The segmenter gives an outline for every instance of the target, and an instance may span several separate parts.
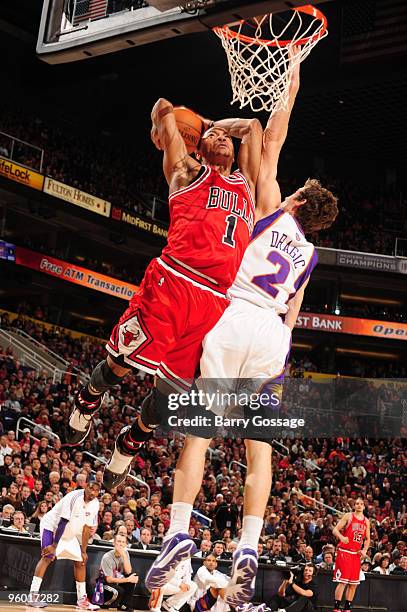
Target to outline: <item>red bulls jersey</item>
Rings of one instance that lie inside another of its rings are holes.
[[[367,524],[366,518],[359,519],[353,514],[347,525],[344,531],[341,532],[344,537],[348,537],[349,541],[347,544],[339,542],[338,549],[351,551],[354,552],[361,550],[366,534]]]
[[[168,234],[168,242],[159,259],[161,264],[170,268],[173,272],[190,280],[197,286],[203,286],[224,294],[234,280],[253,229],[254,211],[254,202],[247,181],[238,170],[226,177],[208,166],[203,166],[196,178],[189,186],[182,188],[171,194],[169,198],[170,218],[170,226]]]

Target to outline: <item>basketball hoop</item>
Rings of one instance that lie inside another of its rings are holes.
[[[328,34],[326,17],[320,10],[310,5],[292,9],[287,22],[282,15],[271,14],[214,28],[213,30],[220,39],[227,56],[233,95],[232,104],[239,101],[241,109],[249,104],[254,112],[265,110],[272,114],[280,110],[287,110],[291,78],[294,68],[306,58],[317,43]],[[291,54],[293,47],[300,48],[299,52]]]

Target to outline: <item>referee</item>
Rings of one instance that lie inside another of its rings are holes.
[[[129,554],[127,550],[127,538],[118,533],[114,537],[114,549],[104,554],[101,561],[100,569],[103,573],[104,577],[104,606],[108,607],[113,604],[118,610],[128,612],[133,612],[133,598],[135,586],[138,581],[138,576],[132,570]]]

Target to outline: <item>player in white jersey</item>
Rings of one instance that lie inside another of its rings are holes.
[[[77,608],[83,610],[96,610],[100,607],[90,603],[86,594],[86,565],[87,557],[86,550],[93,528],[97,527],[98,519],[100,486],[98,482],[87,483],[86,489],[78,489],[67,494],[48,511],[42,518],[40,522],[41,558],[35,569],[30,591],[28,605],[32,607],[46,607],[46,598],[41,598],[40,588],[46,571],[51,563],[57,558],[73,559],[78,600]]]
[[[282,202],[280,189],[276,179],[279,155],[287,134],[289,119],[299,86],[299,63],[291,79],[288,109],[277,112],[269,119],[263,138],[262,159],[256,189],[256,226],[234,283],[230,291],[231,303],[214,328],[206,337],[203,344],[204,349],[200,364],[202,377],[197,382],[199,389],[213,394],[214,384],[218,390],[232,392],[236,391],[236,383],[243,380],[251,392],[262,389],[266,383],[272,388],[281,381],[290,346],[291,335],[311,272],[316,263],[315,248],[305,239],[305,233],[329,227],[337,216],[337,199],[316,180],[311,180]],[[263,518],[271,487],[271,449],[269,436],[263,431],[253,439],[245,439],[247,465],[242,533],[233,561],[231,579],[225,591],[226,602],[235,608],[252,600],[257,569],[257,545],[263,525]],[[170,529],[172,534],[179,533],[181,540],[188,531],[193,503],[201,485],[206,451],[211,440],[193,436],[186,438],[183,450],[176,469]],[[167,558],[161,561],[162,577],[172,570],[173,558],[166,552]],[[225,406],[217,405],[216,410],[223,410]]]

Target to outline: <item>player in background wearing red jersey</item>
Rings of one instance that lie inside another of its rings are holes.
[[[104,485],[107,490],[117,487],[129,472],[132,459],[158,426],[167,407],[168,389],[182,392],[190,388],[201,356],[203,338],[216,323],[229,303],[225,293],[234,280],[253,229],[255,188],[260,165],[262,142],[262,128],[258,119],[227,119],[215,122],[204,121],[205,129],[199,148],[199,161],[188,155],[185,143],[177,127],[172,104],[160,98],[152,109],[152,140],[164,152],[163,167],[169,190],[170,225],[167,244],[161,255],[149,264],[138,292],[112,332],[107,348],[109,355],[93,369],[89,383],[76,393],[75,406],[70,416],[66,444],[80,445],[90,432],[93,416],[100,406],[105,391],[120,383],[133,367],[156,375],[154,389],[143,402],[140,416],[131,425],[122,429],[115,443],[115,450],[104,471]],[[241,140],[238,156],[239,171],[231,172],[234,156],[233,136]]]
[[[350,612],[355,593],[360,581],[360,577],[361,559],[366,557],[370,542],[370,523],[363,513],[365,505],[362,497],[358,497],[355,502],[354,512],[345,513],[333,530],[333,534],[339,539],[336,556],[334,571],[334,582],[338,582],[335,592],[335,605],[334,612]],[[346,595],[344,608],[341,608],[341,601],[346,587]]]

